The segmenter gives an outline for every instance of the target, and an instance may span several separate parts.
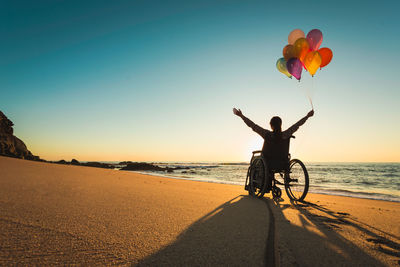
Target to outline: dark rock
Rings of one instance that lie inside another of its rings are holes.
[[[14,125],[12,121],[10,120],[0,111],[0,155],[14,157],[24,159],[33,160],[37,160],[41,159],[37,156],[34,156],[27,148],[24,142],[15,136],[13,134],[13,127]]]
[[[72,165],[80,165],[80,162],[78,160],[74,159],[72,159],[71,162]]]
[[[81,163],[80,165],[92,167],[103,168],[114,169],[114,166],[111,164],[96,162],[88,162],[86,163]]]
[[[117,164],[120,165],[126,165],[134,163],[131,161],[123,161]]]
[[[135,162],[127,164],[125,167],[121,168],[121,170],[125,170],[140,171],[163,171],[167,169],[168,168],[163,168],[152,164],[146,163]]]
[[[112,164],[103,163],[97,162],[90,162],[82,163],[75,159],[72,159],[71,162],[68,162],[64,160],[54,161],[50,163],[53,163],[71,165],[75,165],[91,167],[103,168],[114,169],[114,165]]]
[[[170,173],[174,172],[176,170],[189,169],[189,167],[161,167],[154,164],[146,163],[142,162],[138,162],[124,161],[125,162],[121,162],[117,165],[127,165],[124,167],[120,169],[122,170],[141,171],[164,171]],[[181,172],[184,173],[186,172]]]
[[[189,169],[191,168],[189,167],[179,167],[179,166],[172,169],[176,170]]]

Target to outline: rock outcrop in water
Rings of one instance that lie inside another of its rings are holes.
[[[124,167],[120,169],[122,170],[141,171],[164,171],[167,169],[152,164],[137,162],[130,162]]]
[[[152,164],[141,162],[134,162],[129,161],[125,162],[120,162],[119,164],[121,165],[126,164],[126,166],[122,167],[121,170],[140,171],[163,171],[171,173],[172,172],[175,170],[186,169],[190,169],[187,167],[162,167]]]
[[[27,148],[24,142],[15,136],[13,134],[13,126],[14,126],[13,122],[6,117],[3,112],[0,111],[0,155],[19,158],[23,159],[34,160],[40,160],[39,156],[34,156]]]
[[[50,163],[54,163],[68,165],[84,166],[91,167],[102,168],[113,169],[116,167],[112,164],[97,162],[79,162],[78,160],[74,159],[72,159],[71,162],[69,162],[65,160],[54,161],[50,161]]]
[[[81,166],[95,167],[100,168],[114,169],[116,167],[112,164],[96,162],[87,162],[85,163],[80,163]]]

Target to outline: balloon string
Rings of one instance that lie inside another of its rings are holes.
[[[314,110],[313,103],[311,98],[308,94],[308,98],[310,102],[312,109],[313,110]]]
[[[311,83],[311,90],[310,89],[310,88],[301,86],[304,84],[299,83],[298,87],[304,92],[308,99],[311,105],[313,111],[314,109],[313,104],[311,96],[311,92],[309,92],[312,91],[314,86],[313,81],[312,79]]]
[[[313,93],[314,89],[314,80],[312,77],[311,82],[311,93],[310,91],[308,95],[312,108],[312,110],[314,110],[313,103],[312,104],[311,94]]]

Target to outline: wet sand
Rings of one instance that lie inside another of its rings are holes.
[[[400,203],[315,194],[308,194],[306,203],[290,203],[286,196],[280,201],[271,200],[269,193],[261,200],[248,197],[242,186],[228,185],[172,179],[127,172],[87,167],[60,165],[0,157],[0,265],[30,264],[49,265],[79,264],[86,265],[107,265],[116,264],[125,265],[178,266],[203,265],[214,266],[270,266],[274,264],[282,266],[398,266],[400,258]]]

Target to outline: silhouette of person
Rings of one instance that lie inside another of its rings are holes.
[[[282,131],[281,127],[282,123],[281,117],[275,116],[270,120],[270,124],[272,131],[263,128],[256,124],[248,118],[241,113],[243,112],[239,109],[233,108],[233,113],[243,119],[247,126],[260,135],[264,140],[262,151],[265,158],[273,164],[275,160],[278,165],[283,164],[288,157],[289,144],[288,140],[298,128],[306,122],[308,118],[314,116],[314,110],[311,110],[308,114],[286,130]]]

